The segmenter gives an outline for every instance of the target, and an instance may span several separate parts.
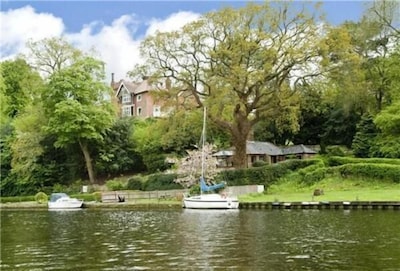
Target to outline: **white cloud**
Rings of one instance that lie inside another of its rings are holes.
[[[139,50],[140,40],[133,39],[132,34],[136,31],[137,25],[133,15],[124,15],[115,20],[109,25],[103,25],[99,30],[99,22],[94,22],[89,25],[84,26],[80,32],[66,35],[66,38],[82,51],[89,51],[93,49],[106,64],[106,73],[108,79],[111,73],[115,73],[116,79],[125,78],[127,72],[133,68],[134,64],[139,62],[140,60]],[[94,35],[94,29],[98,29]]]
[[[149,26],[147,30],[146,35],[151,35],[155,33],[157,31],[163,32],[167,32],[177,30],[183,26],[200,18],[200,14],[187,11],[179,11],[181,12],[171,14],[169,17],[164,20],[156,19],[158,18],[153,18],[148,24]]]
[[[106,70],[107,80],[111,79],[111,73],[115,73],[115,80],[126,78],[126,73],[133,69],[134,65],[141,62],[139,47],[143,37],[153,34],[158,30],[162,32],[176,30],[186,24],[199,18],[199,14],[184,11],[172,14],[164,20],[154,18],[147,22],[139,22],[134,14],[124,15],[116,19],[109,25],[105,24],[100,19],[83,26],[79,32],[75,33],[66,33],[64,24],[62,19],[48,13],[37,13],[30,5],[25,7],[5,12],[1,12],[1,60],[8,59],[14,57],[18,54],[27,52],[25,46],[27,41],[31,39],[34,41],[56,36],[63,36],[77,48],[86,52],[94,49],[98,57],[106,63]],[[146,25],[148,27],[140,37],[136,30],[142,25]]]
[[[0,19],[1,23],[0,28],[1,39],[0,44],[1,59],[13,57],[17,54],[25,51],[25,45],[28,40],[36,41],[48,37],[61,36],[64,30],[64,25],[61,19],[47,13],[36,13],[34,9],[30,6],[25,6],[25,7],[0,13]]]

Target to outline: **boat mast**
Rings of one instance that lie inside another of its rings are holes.
[[[201,161],[201,177],[205,182],[205,155],[204,148],[206,140],[206,107],[204,107],[203,118],[203,125],[202,134],[201,151],[201,156],[202,154]],[[200,188],[200,193],[202,193],[201,189]]]

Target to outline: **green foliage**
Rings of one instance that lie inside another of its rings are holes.
[[[286,161],[271,165],[260,167],[256,167],[250,168],[225,171],[221,172],[216,178],[216,182],[226,181],[228,185],[248,185],[255,184],[264,185],[266,188],[277,181],[280,178],[292,171],[307,167],[314,164],[323,163],[320,159],[309,159],[305,160],[292,160]]]
[[[157,120],[149,119],[148,120],[142,121],[138,120],[135,124],[135,127],[133,132],[133,136],[135,143],[135,150],[142,158],[144,164],[146,168],[149,173],[153,173],[163,171],[168,168],[168,164],[165,161],[166,155],[163,151],[163,146],[161,142],[162,141],[163,129],[159,130],[158,124]]]
[[[347,155],[348,151],[348,149],[344,146],[339,146],[335,145],[337,146],[329,146],[325,148],[325,153],[329,156],[343,156]]]
[[[88,194],[72,194],[71,197],[86,201],[95,201],[100,202],[101,200],[101,192],[94,192],[96,193]]]
[[[31,196],[33,195],[29,196],[22,196],[4,197],[0,197],[0,199],[1,203],[5,203],[22,202],[35,201],[35,196]]]
[[[100,192],[93,192],[92,194],[94,201],[99,202],[101,202],[102,197],[102,193]]]
[[[356,164],[346,164],[338,167],[337,169],[341,176],[345,178],[352,176],[362,178],[368,178],[382,180],[389,180],[395,182],[400,183],[400,165],[383,164],[363,163]]]
[[[277,116],[275,126],[280,133],[287,131],[291,132],[298,130],[296,94],[289,85],[293,71],[304,67],[304,77],[315,75],[315,69],[306,69],[310,64],[320,67],[320,53],[321,29],[307,12],[298,12],[297,8],[287,3],[272,5],[267,1],[260,4],[251,3],[240,9],[226,8],[219,11],[208,13],[195,22],[189,24],[177,31],[157,34],[149,37],[141,44],[141,52],[145,59],[144,65],[135,70],[152,75],[152,80],[160,82],[173,78],[174,85],[168,91],[169,97],[166,101],[176,101],[175,106],[185,108],[208,107],[208,118],[229,136],[229,141],[235,146],[236,150],[233,160],[236,167],[244,167],[246,161],[245,142],[254,125],[261,120]],[[314,8],[318,14],[318,5]]]
[[[38,192],[35,196],[35,201],[40,204],[43,203],[47,202],[48,200],[48,196],[43,192]]]
[[[135,176],[128,179],[127,189],[130,190],[141,190],[143,185],[143,181],[142,177],[138,176]]]
[[[254,167],[260,167],[268,165],[269,164],[265,161],[259,160],[255,162],[251,165]]]
[[[106,182],[106,185],[109,190],[112,191],[125,190],[126,188],[126,186],[122,181],[118,180],[110,180]]]
[[[377,158],[360,158],[342,157],[338,157],[332,156],[326,158],[327,164],[332,167],[333,166],[338,166],[348,164],[356,164],[361,163],[365,164],[369,163],[376,164],[383,164],[400,165],[400,159]]]
[[[176,176],[177,178],[176,174],[154,174],[149,176],[146,182],[144,182],[143,186],[143,190],[146,191],[162,190],[177,189],[182,189],[183,187],[179,184],[175,182]]]
[[[369,157],[371,152],[370,150],[377,133],[377,129],[374,124],[373,119],[371,115],[364,115],[357,126],[357,132],[353,140],[352,145],[353,152],[356,157],[360,157],[364,158]]]
[[[123,118],[117,120],[110,129],[106,130],[103,136],[103,140],[94,146],[94,151],[95,169],[98,175],[110,176],[128,172],[139,172],[144,170],[145,166],[143,165],[142,158],[135,149],[135,145],[132,136],[132,132],[135,128],[135,126],[132,118]]]
[[[5,61],[1,63],[1,71],[4,86],[1,89],[2,104],[5,106],[0,109],[7,116],[12,118],[16,117],[19,113],[24,111],[25,106],[30,104],[38,97],[42,87],[43,87],[43,82],[38,73],[32,70],[32,68],[22,59],[18,59],[11,61]]]
[[[394,158],[400,158],[400,100],[394,102],[383,110],[375,117],[374,121],[376,125],[382,132],[378,136],[376,141],[377,149],[376,155],[383,157]]]

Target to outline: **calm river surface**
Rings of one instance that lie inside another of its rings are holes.
[[[358,270],[363,271],[400,270],[400,212],[393,210],[233,210],[226,211],[212,210],[98,210],[85,209],[73,211],[22,210],[1,210],[1,270],[286,270]]]

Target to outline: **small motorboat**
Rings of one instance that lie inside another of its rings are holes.
[[[63,193],[52,193],[50,199],[48,203],[48,208],[51,209],[72,209],[81,208],[83,204],[83,200],[79,200],[75,198],[70,198],[67,194]]]

